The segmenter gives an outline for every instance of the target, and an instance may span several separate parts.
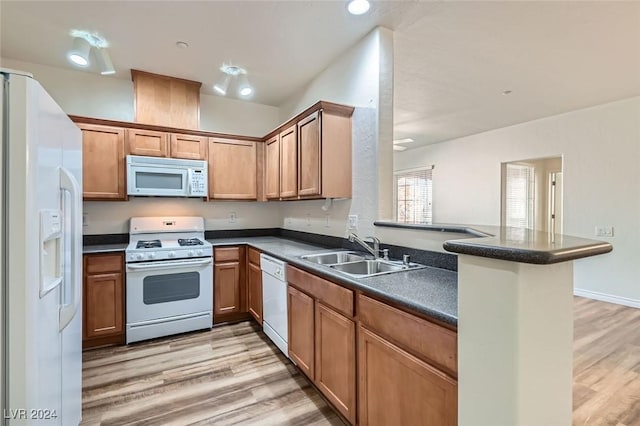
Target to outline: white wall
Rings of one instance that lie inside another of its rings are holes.
[[[97,74],[19,61],[8,58],[0,58],[1,67],[23,70],[32,73],[62,108],[68,114],[123,121],[134,121],[134,103],[133,84],[131,80],[99,75]],[[279,108],[271,106],[230,99],[201,93],[200,100],[200,129],[208,131],[262,137],[279,125]]]
[[[574,286],[582,294],[640,307],[640,265],[638,258],[640,245],[640,96],[629,99],[572,112],[407,151],[396,154],[394,165],[396,170],[434,164],[434,223],[447,223],[500,225],[500,179],[502,162],[557,156],[563,156],[563,233],[588,238],[594,238],[594,226],[599,225],[615,226],[614,238],[596,237],[613,243],[614,250],[610,254],[576,261]]]
[[[282,227],[282,218],[281,203],[277,202],[262,203],[254,202],[204,202],[200,199],[156,198],[149,198],[139,197],[132,198],[127,202],[84,202],[83,211],[87,224],[82,231],[86,235],[91,235],[129,232],[129,218],[139,216],[201,216],[205,218],[205,226],[207,230],[274,228]],[[231,213],[235,213],[236,218],[233,224],[229,217]]]
[[[342,237],[353,231],[363,235],[374,235],[373,221],[378,217],[379,180],[380,158],[384,164],[391,183],[392,163],[392,152],[391,137],[380,143],[380,134],[392,134],[392,109],[393,53],[392,32],[383,28],[377,28],[337,59],[308,85],[281,105],[281,121],[287,120],[319,100],[323,100],[355,106],[356,110],[353,117],[353,198],[349,200],[336,200],[330,210],[326,212],[321,209],[323,201],[300,201],[283,204],[284,221],[283,228],[337,236]],[[359,215],[359,229],[348,230],[348,215]],[[380,156],[380,150],[386,149],[390,155]]]

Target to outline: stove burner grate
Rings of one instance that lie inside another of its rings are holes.
[[[144,241],[138,241],[136,246],[136,250],[141,248],[145,249],[152,248],[158,248],[162,247],[161,242],[160,240],[148,240]]]
[[[203,245],[203,243],[200,239],[196,238],[190,238],[188,239],[178,239],[178,244],[181,246],[190,246]]]

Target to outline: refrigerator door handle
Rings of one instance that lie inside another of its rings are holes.
[[[62,330],[69,324],[76,314],[78,309],[81,291],[81,274],[79,273],[82,247],[79,233],[80,225],[81,204],[82,196],[79,185],[72,173],[63,167],[60,167],[60,186],[61,190],[69,192],[70,196],[70,208],[71,256],[71,275],[69,280],[64,280],[65,285],[71,292],[70,304],[63,304],[60,308],[59,323],[59,329]]]

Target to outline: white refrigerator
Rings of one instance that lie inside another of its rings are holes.
[[[2,139],[0,189],[2,193],[0,245],[2,289],[0,296],[0,317],[2,321],[2,347],[0,352],[2,369],[2,423],[8,425],[78,425],[81,419],[82,227],[82,133],[35,79],[26,73],[0,69],[1,95],[1,131]]]

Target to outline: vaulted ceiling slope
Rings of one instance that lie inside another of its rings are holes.
[[[417,141],[407,147],[420,146],[629,97],[640,95],[640,2],[636,1],[494,1],[488,2],[372,1],[371,13],[354,17],[346,11],[346,1],[7,1],[0,2],[0,56],[30,62],[71,69],[65,55],[71,44],[70,29],[98,31],[111,42],[110,53],[117,70],[116,78],[130,79],[129,69],[134,68],[203,82],[203,92],[211,94],[222,62],[244,66],[256,91],[250,102],[279,106],[377,25],[394,30],[394,139],[411,137]],[[177,49],[176,41],[186,41],[189,49]]]

